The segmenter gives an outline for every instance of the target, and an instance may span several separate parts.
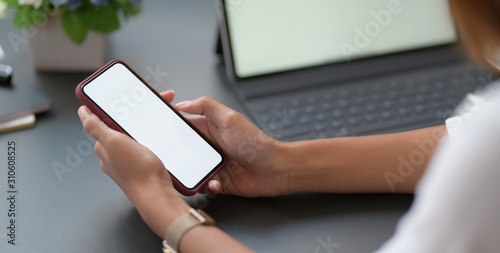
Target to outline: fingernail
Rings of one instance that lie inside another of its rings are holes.
[[[212,193],[217,193],[219,189],[217,187],[217,183],[213,181],[210,181],[209,184],[209,188]]]
[[[175,96],[176,92],[173,90],[168,90],[168,92],[170,92],[174,94]]]
[[[189,104],[190,101],[183,101],[178,103],[174,106],[178,107],[181,107],[186,105]]]

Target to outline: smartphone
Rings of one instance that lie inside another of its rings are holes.
[[[225,163],[224,157],[219,150],[178,112],[168,103],[146,82],[125,63],[118,60],[113,60],[80,83],[76,89],[76,97],[110,127],[129,136],[152,151],[162,161],[172,178],[173,184],[177,191],[184,195],[189,196],[199,191],[208,181]]]

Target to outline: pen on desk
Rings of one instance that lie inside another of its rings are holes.
[[[11,84],[12,74],[12,70],[11,66],[2,64],[0,64],[0,84],[5,84],[9,85]]]

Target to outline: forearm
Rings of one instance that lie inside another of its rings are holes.
[[[142,218],[155,233],[163,239],[169,226],[176,218],[188,212],[190,206],[183,200],[171,189],[153,186],[150,189],[141,191],[137,194],[133,194],[131,199],[138,210]],[[198,252],[253,252],[215,226],[197,226],[187,232],[181,240],[179,245],[181,253]]]
[[[243,253],[248,252],[254,252],[234,239],[215,226],[197,226],[187,232],[183,238],[180,243],[180,252],[184,253],[195,252],[214,252],[223,253],[225,252],[230,253],[239,252]]]
[[[416,184],[423,173],[430,157],[445,130],[445,126],[438,126],[406,132],[391,134],[360,137],[350,137],[290,143],[285,145],[285,156],[289,161],[288,192],[337,192],[346,193],[365,192],[369,193],[384,192],[410,193],[414,191]]]

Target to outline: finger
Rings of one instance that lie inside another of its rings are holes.
[[[220,182],[216,181],[218,180],[211,179],[208,183],[208,184],[204,186],[204,187],[200,192],[200,193],[207,194],[219,194],[220,192]]]
[[[215,180],[211,180],[208,184],[208,189],[209,193],[213,194],[217,194],[220,193],[221,187],[221,185],[219,181]]]
[[[211,121],[217,124],[223,123],[227,116],[237,112],[225,106],[206,96],[196,99],[196,100],[180,102],[175,106],[177,110],[185,112],[192,114],[204,115]]]
[[[175,96],[176,95],[174,90],[170,90],[160,93],[161,96],[167,103],[171,103],[173,100]]]
[[[114,131],[105,124],[93,113],[85,106],[81,106],[78,110],[78,114],[81,120],[84,130],[91,136],[98,141],[102,142],[104,137],[105,137]]]
[[[207,122],[207,118],[205,116],[197,115],[184,115],[184,116],[190,123],[204,135],[206,136],[210,136],[210,132],[208,128]]]

